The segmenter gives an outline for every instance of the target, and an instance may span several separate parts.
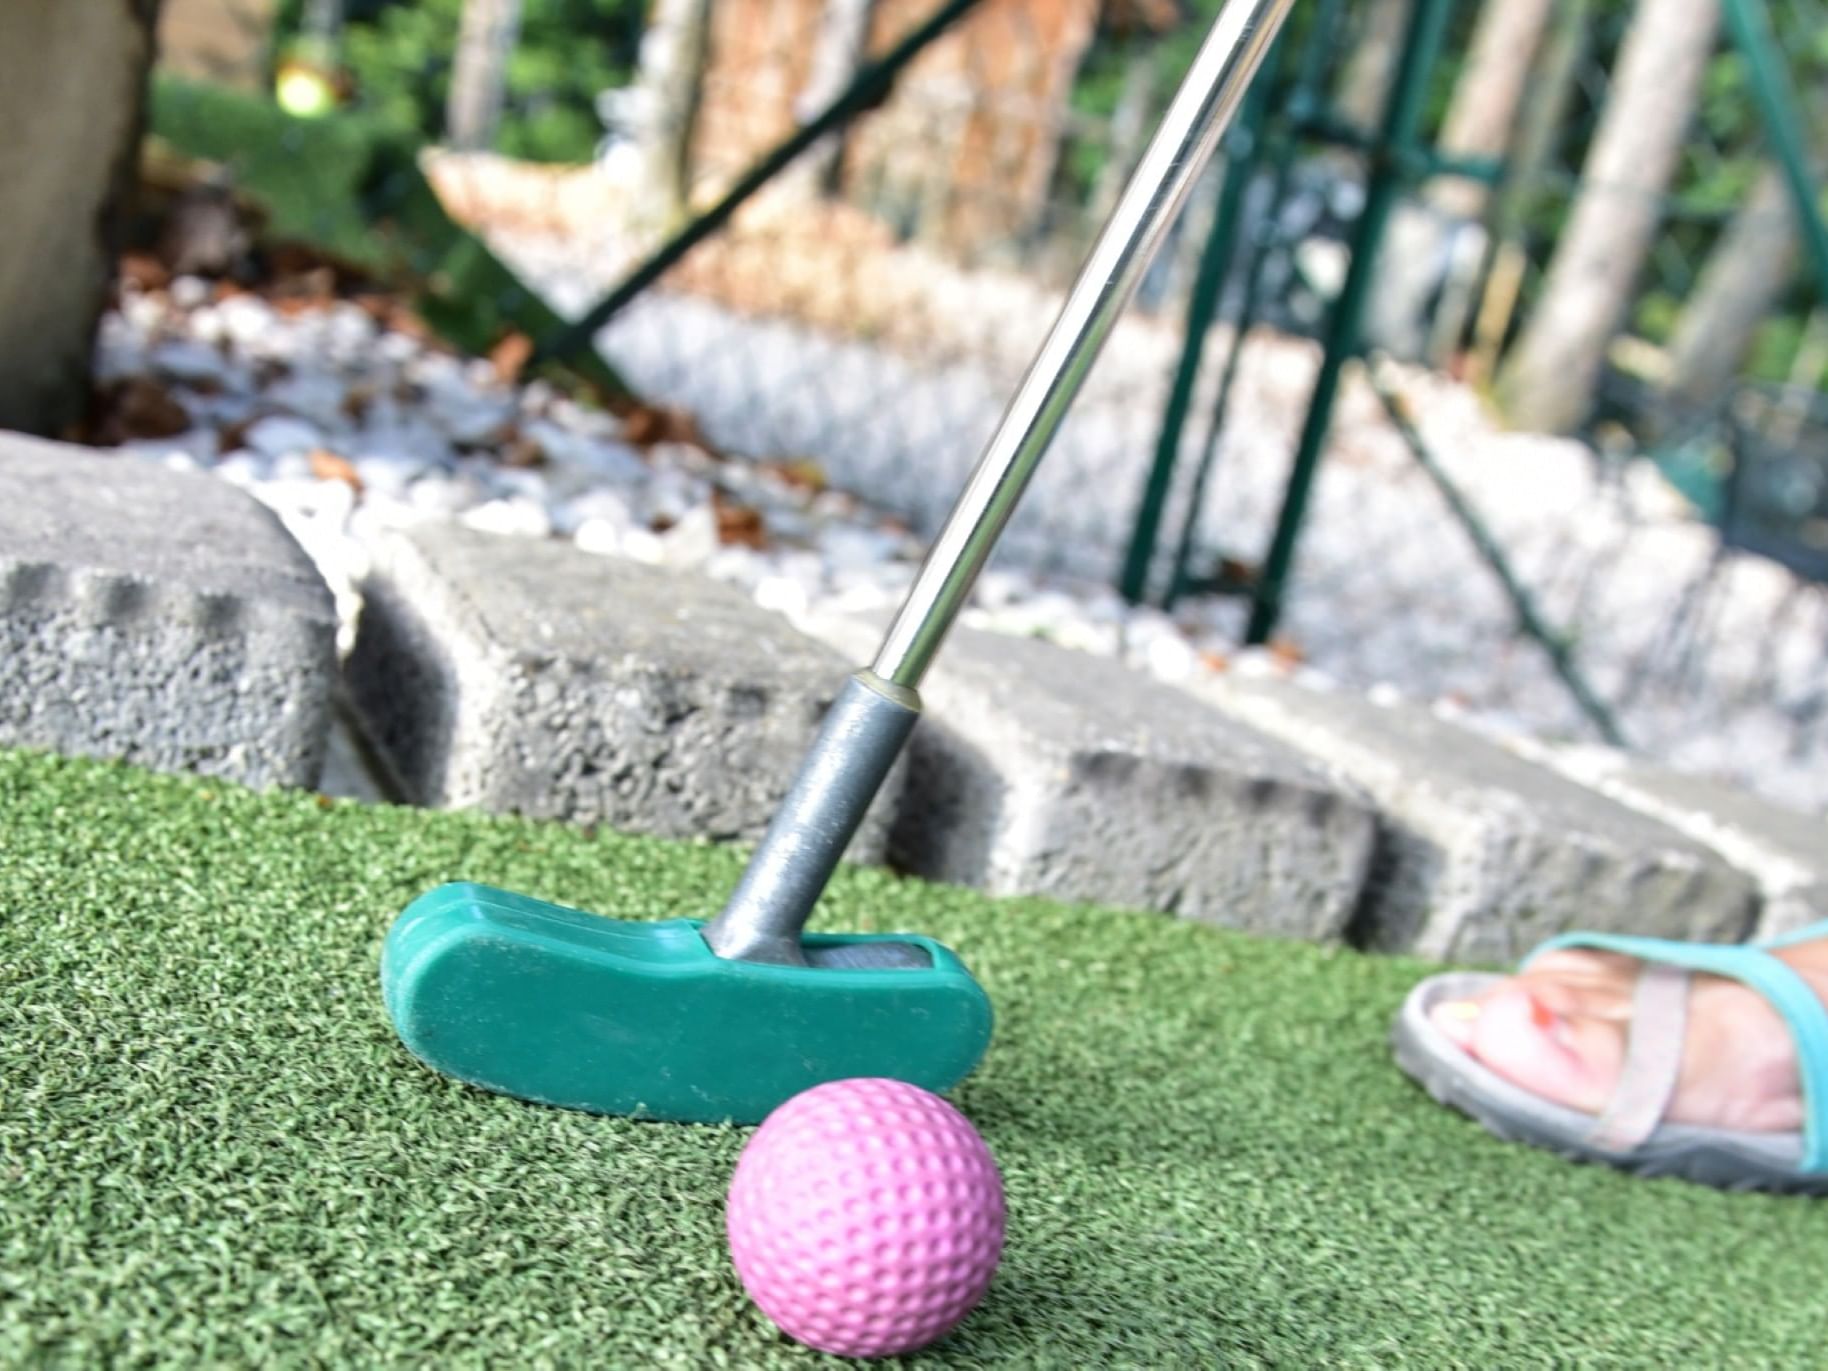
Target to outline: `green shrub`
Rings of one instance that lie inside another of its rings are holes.
[[[538,161],[579,162],[590,159],[604,131],[594,109],[597,93],[631,79],[644,13],[643,0],[525,0],[518,43],[508,66],[503,119],[495,149],[512,156]],[[385,125],[432,141],[440,137],[464,0],[349,0],[340,53],[341,65],[352,83],[354,106]],[[303,0],[284,0],[281,16],[282,40],[297,39]]]

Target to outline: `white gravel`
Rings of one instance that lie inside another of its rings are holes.
[[[719,458],[688,442],[631,446],[617,421],[538,384],[505,385],[487,361],[457,358],[382,327],[353,303],[284,315],[252,294],[214,301],[206,284],[181,278],[166,292],[129,291],[101,329],[101,377],[154,376],[192,416],[190,432],[132,445],[150,459],[209,468],[269,504],[317,562],[337,596],[344,648],[352,639],[367,541],[377,530],[445,517],[505,535],[566,538],[585,550],[708,572],[791,617],[816,611],[879,611],[899,603],[934,526],[1007,395],[1003,364],[977,359],[932,371],[788,324],[741,320],[702,301],[654,295],[611,331],[611,354],[654,399],[687,404],[711,439],[752,457],[801,459],[875,501],[793,480],[782,462]],[[1433,698],[1492,732],[1581,737],[1584,729],[1536,648],[1516,640],[1495,586],[1360,386],[1345,397],[1284,629],[1300,653],[1239,652],[1237,602],[1200,600],[1173,615],[1125,605],[1105,583],[1158,416],[1163,352],[1154,342],[1126,353],[1118,336],[1116,370],[1088,388],[1063,437],[1071,454],[1039,483],[1010,547],[982,580],[964,622],[1115,655],[1171,681],[1214,670],[1270,671]],[[1615,692],[1690,582],[1713,562],[1713,540],[1656,481],[1639,472],[1613,487],[1598,486],[1583,448],[1492,433],[1463,388],[1412,376],[1429,430],[1558,620],[1610,626],[1581,649],[1604,692]],[[1746,686],[1780,671],[1782,690],[1821,689],[1828,608],[1769,562],[1737,557],[1707,583],[1710,651],[1672,686],[1665,671],[1639,691],[1626,720],[1635,737],[1669,762],[1749,782],[1777,800],[1828,809],[1822,735],[1797,754],[1790,698],[1750,699]],[[1273,339],[1248,350],[1207,524],[1262,536],[1273,516],[1314,354],[1307,344]],[[846,424],[817,409],[837,378],[853,414]],[[740,359],[743,383],[716,383],[719,353]],[[760,527],[761,547],[731,541],[731,533]],[[1074,511],[1066,534],[1048,522]],[[504,450],[535,460],[507,466]]]

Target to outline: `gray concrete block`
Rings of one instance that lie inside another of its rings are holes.
[[[1011,894],[1034,894],[1157,910],[1215,924],[1317,939],[1340,937],[1351,918],[1374,849],[1375,823],[1370,807],[1353,786],[1329,781],[1288,747],[1112,660],[1026,639],[955,629],[921,688],[926,712],[910,743],[909,793],[891,840],[895,862],[925,877]],[[880,641],[879,625],[821,618],[807,627],[856,661],[869,661]]]
[[[1558,769],[1624,805],[1659,820],[1703,844],[1757,882],[1763,901],[1756,936],[1771,937],[1828,919],[1828,821],[1775,805],[1734,786],[1655,767],[1609,749],[1555,749],[1546,759]]]
[[[335,665],[333,601],[315,568],[274,515],[243,492],[204,474],[12,435],[0,435],[0,745],[35,747],[226,777],[249,784],[316,785],[324,754]]]
[[[664,836],[753,841],[765,830],[851,665],[731,588],[695,574],[590,554],[560,542],[490,535],[439,523],[378,540],[355,644],[345,668],[348,697],[368,740],[410,802],[590,822]],[[902,771],[893,772],[848,853],[853,861],[879,861]]]
[[[1415,705],[1375,702],[1354,692],[1308,690],[1277,682],[1215,678],[1200,685],[1201,693],[1230,714],[1258,725],[1369,792],[1382,811],[1386,833],[1362,914],[1361,935],[1369,946],[1443,959],[1510,964],[1555,932],[1579,929],[1731,941],[1746,936],[1756,913],[1754,884],[1698,842]]]

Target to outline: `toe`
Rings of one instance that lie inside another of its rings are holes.
[[[1470,1020],[1467,1050],[1500,1076],[1523,1089],[1566,1107],[1593,1112],[1603,1107],[1618,1069],[1618,1031],[1605,1021],[1566,1011],[1529,985],[1515,980],[1503,983],[1480,1001],[1477,1016]]]
[[[1475,1024],[1481,1013],[1481,1005],[1478,1000],[1464,999],[1443,1002],[1435,1005],[1429,1010],[1429,1017],[1434,1026],[1459,1048],[1469,1052],[1474,1049]]]

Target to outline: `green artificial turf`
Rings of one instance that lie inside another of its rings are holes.
[[[387,922],[412,896],[451,877],[481,879],[621,917],[710,915],[739,870],[737,852],[477,817],[370,808],[31,755],[0,753],[0,1364],[762,1366],[818,1360],[773,1331],[746,1301],[724,1256],[721,1197],[745,1132],[589,1117],[525,1105],[438,1079],[396,1045],[377,998],[376,957]],[[1127,914],[974,894],[849,870],[834,883],[821,923],[860,929],[921,928],[957,948],[986,983],[1001,1017],[989,1060],[955,1095],[1001,1160],[1011,1209],[1005,1262],[985,1303],[960,1331],[920,1359],[935,1365],[1156,1366],[1820,1365],[1828,1206],[1625,1178],[1498,1142],[1425,1098],[1390,1065],[1385,1026],[1419,966]]]

